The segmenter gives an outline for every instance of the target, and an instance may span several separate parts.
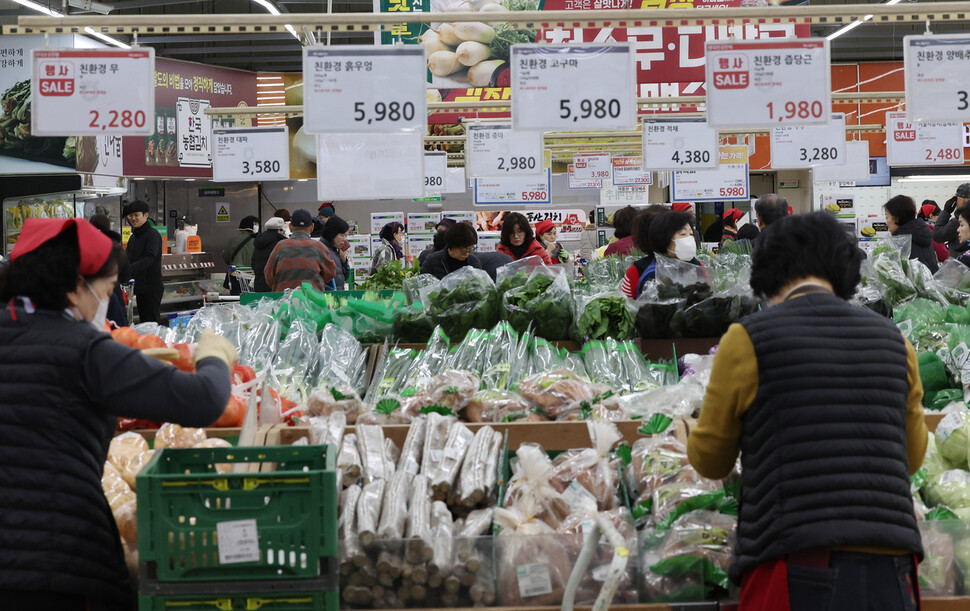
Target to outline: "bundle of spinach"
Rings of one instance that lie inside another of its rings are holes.
[[[685,300],[679,299],[670,299],[661,301],[649,301],[641,304],[635,320],[636,332],[642,339],[672,339],[681,337],[683,329],[683,311]]]
[[[446,277],[437,288],[430,292],[428,299],[429,306],[428,312],[432,322],[440,326],[449,338],[454,342],[460,342],[470,329],[490,329],[498,320],[498,298],[494,284],[485,272],[474,268],[466,267]]]
[[[434,330],[434,325],[422,305],[419,302],[405,309],[395,312],[393,323],[393,333],[396,340],[405,343],[422,343],[427,342]]]
[[[530,274],[519,272],[505,279],[501,286],[515,285],[524,278],[524,283],[503,293],[503,316],[517,332],[524,333],[531,325],[535,335],[550,340],[565,339],[572,322],[572,299],[567,280],[563,274],[555,278],[544,274]]]
[[[400,260],[391,261],[383,265],[373,274],[369,275],[359,287],[360,290],[370,291],[373,290],[401,290],[404,284],[404,280],[410,277],[417,276],[420,272],[420,266],[416,258],[412,266],[405,268]]]
[[[626,306],[626,299],[618,296],[600,296],[592,299],[585,305],[578,321],[578,331],[587,341],[603,339],[610,337],[623,340],[631,336],[634,326],[634,321]]]

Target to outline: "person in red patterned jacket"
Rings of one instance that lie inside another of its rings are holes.
[[[532,256],[539,256],[544,264],[551,266],[552,262],[544,246],[536,239],[532,228],[525,216],[517,212],[511,212],[504,219],[501,235],[500,242],[496,250],[512,257],[516,260]]]
[[[317,290],[325,290],[326,286],[334,280],[336,269],[336,265],[329,253],[327,247],[318,240],[311,238],[309,233],[313,226],[313,220],[308,211],[301,209],[291,214],[291,224],[293,231],[291,238],[279,242],[274,248],[264,269],[264,275],[268,286],[275,292],[298,288],[305,281],[310,282]]]

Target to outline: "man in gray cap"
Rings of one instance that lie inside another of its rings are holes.
[[[962,183],[956,190],[955,196],[946,202],[943,210],[939,215],[934,227],[933,241],[939,243],[947,245],[951,256],[957,256],[962,253],[960,240],[957,236],[958,220],[953,214],[956,209],[960,209],[970,201],[970,183]]]

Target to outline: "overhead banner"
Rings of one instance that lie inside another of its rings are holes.
[[[581,239],[588,221],[588,213],[579,209],[527,209],[513,211],[524,215],[529,223],[534,226],[541,221],[547,220],[552,222],[557,229],[557,241],[577,241]],[[502,230],[503,220],[512,211],[500,210],[500,211],[477,212],[476,229],[480,232],[497,232]]]

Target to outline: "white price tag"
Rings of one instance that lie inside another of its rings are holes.
[[[466,126],[466,168],[469,177],[507,176],[524,175],[540,175],[545,173],[543,151],[543,132],[528,132],[514,130],[510,124],[491,124],[473,123]]]
[[[31,102],[31,136],[150,135],[154,133],[155,96],[154,85],[155,51],[149,47],[129,50],[93,49],[32,50]]]
[[[673,172],[671,197],[671,201],[716,201],[749,200],[748,150],[746,146],[724,146],[719,148],[719,166],[712,170],[704,170]]]
[[[552,592],[551,580],[548,568],[545,564],[539,563],[531,563],[533,564],[518,565],[516,568],[517,581],[519,589],[520,597],[524,598],[538,596],[548,594]]]
[[[424,155],[424,196],[440,196],[445,186],[447,170],[447,153],[443,151],[439,152],[426,152]]]
[[[577,189],[602,188],[602,180],[582,180],[576,177],[574,165],[570,163],[567,167],[567,174],[568,188],[573,189]]]
[[[578,153],[573,155],[573,161],[572,165],[574,169],[575,178],[579,180],[591,180],[600,181],[610,178],[612,174],[611,153]]]
[[[845,164],[837,166],[820,166],[813,168],[813,181],[818,182],[842,182],[857,181],[864,182],[870,180],[869,153],[869,142],[864,140],[846,142],[845,149]]]
[[[651,170],[676,170],[709,169],[716,168],[718,161],[718,133],[702,119],[682,119],[680,120],[644,120],[642,127],[644,168]]]
[[[955,122],[912,123],[908,120],[905,113],[886,113],[886,132],[887,164],[892,167],[899,166],[962,165],[964,160],[963,124]]]
[[[423,132],[427,129],[426,72],[425,48],[419,45],[384,47],[345,46],[304,47],[303,54],[304,94],[304,130],[310,134],[321,134],[351,132]]]
[[[612,159],[612,185],[617,186],[642,185],[651,185],[653,182],[653,172],[649,170],[645,170],[642,157],[636,156],[637,157],[616,157]]]
[[[212,129],[212,136],[214,143],[213,170],[213,180],[217,182],[252,181],[289,180],[289,147],[288,128],[284,126],[273,127]]]
[[[706,46],[707,118],[709,126],[720,128],[764,128],[782,125],[788,126],[828,124],[832,110],[831,103],[829,40],[825,39],[791,39],[777,42],[762,41],[730,42],[708,41]]]
[[[545,174],[540,177],[499,177],[475,178],[473,187],[474,201],[475,205],[506,204],[524,204],[551,203],[551,170],[547,169]]]
[[[905,85],[907,117],[912,121],[919,122],[949,120],[970,121],[970,34],[950,35],[923,35],[905,36],[903,40],[904,50]]]
[[[595,496],[591,493],[581,484],[574,479],[567,488],[561,494],[571,509],[575,511],[584,508],[589,508],[595,512],[598,504]]]
[[[255,519],[217,522],[217,532],[220,564],[227,564],[249,562],[259,562],[261,558],[258,535],[257,523]]]
[[[444,193],[464,193],[467,191],[466,168],[457,167],[453,168],[448,168],[446,172],[446,177]]]
[[[333,134],[317,136],[317,192],[320,201],[331,201],[343,199],[378,199],[395,198],[408,199],[423,196],[424,157],[423,136],[419,131],[393,134]]]
[[[845,114],[836,112],[828,125],[793,127],[776,127],[771,129],[771,169],[797,169],[827,165],[843,165],[845,161]]]
[[[637,111],[633,45],[614,43],[592,43],[588,44],[517,44],[511,46],[511,60],[512,117],[514,128],[522,130],[545,130],[576,131],[588,129],[632,129],[636,124]]]

